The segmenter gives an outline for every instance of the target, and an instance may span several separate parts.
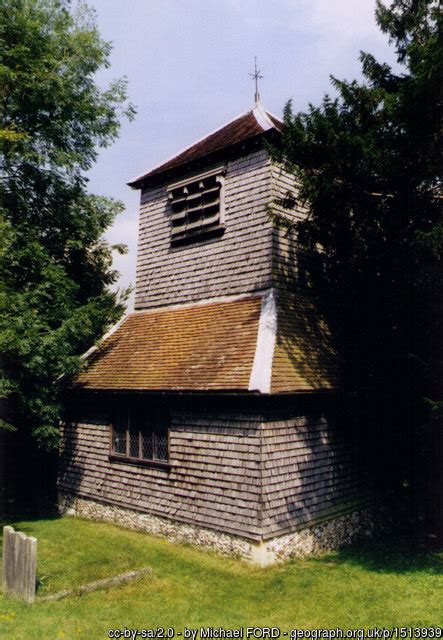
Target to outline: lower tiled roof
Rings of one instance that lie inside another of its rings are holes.
[[[131,390],[248,390],[250,376],[255,354],[262,297],[256,296],[233,301],[202,304],[186,307],[134,313],[128,315],[124,322],[87,357],[85,370],[74,378],[74,386],[94,389]]]
[[[275,296],[270,289],[265,295],[256,295],[234,300],[131,313],[85,360],[85,369],[71,381],[74,387],[99,390],[176,391],[249,391],[276,394],[332,389],[338,387],[338,370],[336,354],[330,342],[330,335],[324,322],[319,318],[318,311],[308,297],[281,292]]]
[[[330,333],[324,320],[319,316],[319,312],[312,300],[307,296],[300,293],[293,295],[282,292],[279,297],[278,306],[278,319],[271,377],[271,393],[297,392],[334,389],[339,385],[339,371],[337,354],[332,344]]]

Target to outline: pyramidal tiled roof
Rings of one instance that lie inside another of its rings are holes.
[[[303,392],[337,387],[338,372],[335,354],[328,342],[328,333],[318,320],[315,309],[297,296],[278,295],[271,289],[265,293],[220,300],[131,313],[93,349],[85,357],[85,369],[70,382],[76,389],[159,391],[225,391],[271,393]]]
[[[225,125],[196,142],[168,160],[129,181],[128,185],[138,188],[146,180],[163,173],[185,165],[190,162],[220,151],[273,129],[279,131],[282,126],[282,122],[263,108],[260,104],[256,104],[254,108],[235,118]]]
[[[248,390],[250,377],[255,354],[262,299],[258,295],[228,302],[217,302],[131,313],[86,357],[86,368],[74,379],[74,386],[90,389],[130,390]]]

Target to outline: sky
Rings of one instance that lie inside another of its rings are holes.
[[[392,63],[395,57],[385,35],[377,28],[374,15],[375,0],[125,0],[89,0],[88,4],[96,9],[98,27],[102,37],[113,44],[110,68],[99,73],[96,81],[104,88],[113,79],[126,75],[130,101],[136,106],[137,114],[133,122],[124,122],[117,142],[100,153],[97,163],[89,174],[91,193],[114,197],[124,202],[126,208],[106,234],[110,243],[124,243],[129,247],[127,256],[115,256],[114,265],[121,273],[119,287],[135,284],[139,192],[125,185],[129,179],[146,171],[252,107],[254,99],[254,82],[248,74],[254,70],[254,56],[258,57],[258,66],[264,76],[260,83],[261,100],[267,110],[281,117],[284,105],[291,98],[294,111],[306,109],[309,103],[318,104],[325,92],[333,93],[330,83],[330,75],[349,80],[360,77],[359,50],[371,52],[380,60]]]

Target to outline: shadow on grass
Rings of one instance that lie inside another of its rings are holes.
[[[406,574],[422,572],[438,575],[443,575],[443,549],[437,545],[435,540],[398,537],[387,538],[380,540],[373,540],[357,543],[350,547],[344,548],[334,554],[312,559],[317,564],[327,564],[348,565],[379,573],[387,573]]]
[[[439,575],[443,574],[443,551],[437,544],[436,539],[405,537],[391,537],[387,536],[382,539],[363,541],[352,546],[321,556],[302,560],[294,559],[288,564],[262,569],[231,559],[220,566],[216,556],[212,553],[201,552],[188,546],[167,542],[163,539],[154,537],[150,544],[150,536],[146,535],[146,544],[154,554],[157,562],[161,561],[167,567],[176,566],[177,560],[186,573],[212,572],[216,575],[245,572],[250,577],[276,579],[284,580],[286,569],[291,573],[291,568],[309,571],[338,569],[347,567],[380,574],[418,574]],[[17,513],[14,518],[0,524],[9,524],[29,535],[35,535],[33,524],[41,520],[52,523],[56,526],[52,535],[52,524],[45,532],[45,536],[49,541],[54,535],[59,536],[60,532],[56,523],[61,520],[65,520],[64,534],[72,529],[73,552],[76,553],[76,541],[82,541],[85,534],[83,527],[87,527],[88,540],[91,542],[103,539],[105,546],[107,536],[115,541],[121,532],[121,544],[125,543],[125,547],[133,545],[135,550],[139,543],[138,536],[145,536],[142,532],[135,532],[109,524],[90,521],[63,518],[52,508],[35,513]],[[95,560],[93,556],[97,551],[92,543],[90,551],[86,555],[90,564]],[[99,557],[100,563],[105,562],[109,554],[105,551]],[[77,524],[82,526],[82,537],[75,533]],[[2,546],[2,538],[0,530],[0,555]],[[45,588],[44,580],[39,586]],[[169,570],[165,569],[165,575],[169,575]]]
[[[57,520],[61,517],[57,510],[57,506],[50,502],[37,505],[36,506],[19,509],[13,511],[6,516],[0,517],[0,545],[1,543],[1,535],[3,527],[7,525],[13,526],[15,530],[18,529],[25,533],[29,532],[29,527],[25,524],[28,523],[43,520]]]

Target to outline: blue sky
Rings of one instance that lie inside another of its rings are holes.
[[[111,68],[100,73],[97,80],[103,87],[112,79],[124,75],[128,77],[130,99],[138,109],[135,121],[123,124],[119,139],[111,148],[101,151],[97,164],[90,173],[90,192],[122,199],[126,209],[106,235],[110,241],[127,243],[129,250],[127,256],[115,256],[115,266],[121,273],[120,284],[124,286],[135,281],[135,271],[139,194],[125,185],[128,181],[253,106],[254,86],[248,73],[253,71],[255,54],[263,77],[260,88],[262,102],[269,111],[279,115],[288,99],[292,98],[295,110],[305,109],[310,101],[316,105],[326,91],[331,92],[329,74],[348,79],[359,78],[359,50],[371,51],[378,59],[393,62],[393,53],[385,37],[376,27],[374,16],[375,0],[125,0],[89,0],[88,4],[96,9],[98,27],[103,38],[112,42]]]

